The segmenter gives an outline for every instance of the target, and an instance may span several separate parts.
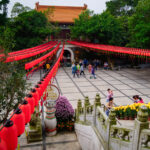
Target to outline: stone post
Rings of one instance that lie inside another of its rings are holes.
[[[148,110],[146,106],[142,105],[143,106],[140,106],[137,116],[137,119],[135,119],[135,123],[134,127],[135,131],[134,136],[133,146],[133,150],[139,150],[139,145],[141,130],[143,129],[147,129],[149,128],[148,115]]]
[[[77,103],[77,108],[79,112],[80,114],[82,110],[82,101],[79,99]]]
[[[88,96],[86,96],[84,101],[84,105],[86,105],[86,107],[90,105],[89,99]]]
[[[79,121],[79,116],[82,110],[82,101],[79,99],[77,103],[76,116],[76,121]]]
[[[87,107],[91,104],[89,102],[89,98],[87,97],[85,97],[84,104],[84,121],[86,124],[86,119]]]
[[[109,150],[109,144],[110,134],[110,130],[112,125],[116,125],[116,114],[114,109],[112,108],[110,111],[109,116],[107,120],[107,130],[106,135],[107,133],[106,137],[106,141],[107,145],[106,146],[106,150]]]
[[[99,94],[97,93],[95,98],[95,102],[96,106],[101,106],[101,98]]]
[[[95,98],[94,105],[93,118],[93,125],[96,126],[96,121],[97,109],[96,110],[97,106],[101,106],[101,102],[100,101],[101,99],[99,94],[97,93]]]

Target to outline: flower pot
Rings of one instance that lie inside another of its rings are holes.
[[[131,116],[130,115],[129,120],[133,120],[135,119]]]
[[[129,117],[127,116],[123,119],[125,120],[129,120]]]

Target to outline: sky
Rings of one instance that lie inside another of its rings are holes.
[[[106,9],[106,7],[105,2],[109,0],[10,0],[10,2],[8,6],[8,16],[10,16],[12,8],[14,4],[14,3],[18,2],[24,5],[24,6],[28,6],[33,9],[35,8],[35,3],[39,1],[40,5],[55,5],[60,6],[58,5],[63,6],[84,6],[82,5],[86,4],[88,5],[88,9],[93,10],[94,10],[95,13],[99,13],[104,12],[102,11]]]

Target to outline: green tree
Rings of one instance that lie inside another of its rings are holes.
[[[135,8],[137,5],[139,0],[111,0],[107,2],[106,3],[107,11],[109,11],[112,15],[117,16],[122,16],[127,15],[125,16],[130,16],[135,12]]]
[[[9,2],[9,0],[1,0],[0,3],[0,26],[4,25],[6,23],[7,19],[7,5]]]
[[[27,88],[27,84],[25,78],[24,79],[25,73],[22,66],[22,69],[19,64],[19,63],[16,62],[6,63],[3,61],[1,61],[0,64],[0,100],[0,124],[4,122],[8,117],[10,113],[12,110],[17,108],[19,103],[21,103],[24,97],[25,97],[25,93]]]
[[[31,11],[31,8],[27,6],[23,6],[21,3],[17,2],[16,2],[13,7],[11,11],[11,17],[15,17],[24,12]]]
[[[12,30],[14,29],[12,29],[8,26],[0,26],[0,44],[1,48],[5,51],[2,51],[6,54],[11,51],[13,50],[11,49],[13,49],[15,45],[15,41],[14,32]]]
[[[81,39],[83,40],[87,38],[88,37],[87,32],[88,23],[90,19],[93,14],[94,13],[88,10],[86,11],[85,11],[80,14],[78,19],[75,19],[75,21],[74,26],[70,27],[71,29],[71,37],[74,39]]]
[[[150,18],[149,20],[150,16],[150,0],[143,0],[139,1],[138,5],[137,5],[135,14],[131,17],[130,16],[129,23],[130,37],[130,41],[129,46],[137,47],[142,48],[150,48]]]
[[[113,16],[107,11],[106,11],[101,14],[100,15],[96,14],[92,16],[89,15],[89,12],[85,12],[80,15],[78,20],[77,18],[74,25],[71,29],[71,32],[72,38],[79,39],[81,38],[79,37],[85,37],[81,39],[83,40],[88,38],[91,42],[99,42],[103,44],[120,45],[122,45],[122,32],[123,30],[121,25],[121,21]]]
[[[42,12],[38,12],[34,10],[28,12],[24,12],[20,14],[16,17],[13,20],[10,24],[9,26],[12,30],[13,29],[15,40],[15,47],[12,49],[15,50],[23,49],[35,46],[40,44],[45,40],[47,36],[49,36],[51,32],[52,32],[51,27],[47,19],[43,13]]]

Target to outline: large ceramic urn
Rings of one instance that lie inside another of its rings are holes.
[[[48,102],[47,100],[45,104],[46,108],[46,113],[45,122],[46,132],[47,136],[52,136],[56,134],[58,132],[56,131],[57,121],[55,115],[55,110],[56,112],[55,105],[56,102],[52,100],[48,100]]]
[[[59,96],[59,92],[58,88],[54,85],[49,85],[46,92],[47,97],[45,103],[46,110],[45,113],[46,113],[45,120],[45,124],[46,132],[47,136],[52,136],[56,134],[57,132],[56,128],[57,124],[57,121],[55,115],[56,110],[55,106],[56,104],[56,100],[57,100]]]

